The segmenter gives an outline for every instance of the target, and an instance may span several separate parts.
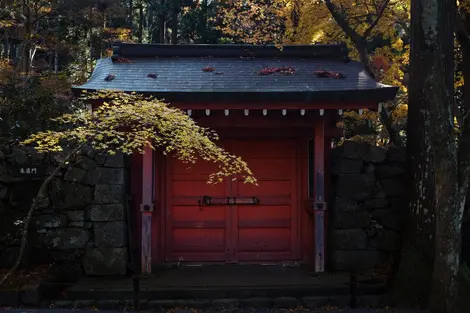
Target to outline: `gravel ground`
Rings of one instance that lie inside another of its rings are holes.
[[[231,309],[227,310],[222,310],[225,313],[289,313],[293,312],[306,313],[320,313],[324,312],[333,313],[425,313],[424,311],[408,310],[400,310],[396,309],[392,310],[380,309],[340,309],[334,310],[330,309],[326,310],[303,310],[299,309],[295,310],[291,309]],[[98,311],[96,310],[82,310],[60,309],[0,309],[0,312],[11,313],[90,313]],[[143,311],[141,312],[172,313],[187,313],[196,312],[196,311],[181,309],[176,310],[154,311]],[[197,310],[197,313],[212,313],[221,312],[221,310],[213,309],[214,310]],[[120,313],[123,311],[105,311],[111,313]],[[131,313],[133,311],[125,311]]]

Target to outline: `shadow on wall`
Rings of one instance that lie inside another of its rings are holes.
[[[128,257],[125,212],[125,164],[123,155],[107,156],[87,150],[78,155],[76,159],[53,180],[45,198],[41,200],[40,207],[35,213],[31,222],[28,257],[24,261],[30,265],[45,264],[52,262],[75,264],[78,271],[91,275],[112,275],[125,274]],[[34,149],[22,147],[13,147],[4,160],[0,160],[0,256],[0,268],[8,268],[12,266],[19,250],[21,223],[30,207],[31,203],[44,179],[52,172],[66,154],[37,154]],[[30,168],[35,167],[40,175],[28,176],[21,172],[21,168]]]
[[[394,254],[400,249],[400,230],[402,213],[406,208],[405,193],[403,181],[404,177],[405,149],[400,147],[393,147],[385,148],[373,146],[369,144],[346,141],[343,146],[332,149],[332,176],[333,197],[330,224],[331,237],[330,265],[333,270],[342,271],[366,271],[378,266],[390,265]]]

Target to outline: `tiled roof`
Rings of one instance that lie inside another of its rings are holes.
[[[171,46],[165,45],[123,45],[120,49],[116,49],[114,58],[100,59],[88,83],[73,88],[91,90],[112,89],[150,93],[170,98],[184,99],[187,94],[193,100],[199,100],[237,95],[238,99],[255,96],[261,98],[269,94],[281,97],[288,96],[295,101],[297,97],[310,101],[342,98],[346,100],[352,97],[356,99],[384,101],[393,99],[398,88],[378,83],[367,75],[361,63],[346,60],[347,55],[343,45],[319,46],[292,46],[281,51],[274,47],[204,45]],[[290,67],[296,71],[293,75],[287,75],[277,73],[266,75],[258,75],[260,69]],[[313,73],[319,70],[331,71],[343,74],[346,78],[319,78]],[[132,63],[118,63],[119,58],[127,59]],[[209,73],[202,70],[207,67],[211,67],[215,70]],[[105,79],[109,75],[115,75],[112,80]],[[149,77],[150,73],[156,74],[156,78]],[[202,99],[194,99],[199,95]]]

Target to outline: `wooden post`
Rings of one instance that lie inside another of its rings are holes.
[[[153,160],[153,149],[147,146],[143,155],[142,170],[142,202],[140,206],[140,211],[142,215],[142,232],[141,245],[142,243],[141,252],[141,268],[142,274],[146,275],[151,274],[151,253],[152,255],[151,246],[152,240],[151,236],[153,204],[153,179],[154,175]]]
[[[325,272],[325,212],[326,208],[325,195],[325,179],[324,175],[325,159],[324,161],[325,153],[325,123],[323,117],[317,122],[315,123],[314,146],[314,171],[315,175],[314,184],[314,194],[315,198],[314,207],[314,219],[315,241],[315,272]]]

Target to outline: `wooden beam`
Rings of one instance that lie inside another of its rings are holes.
[[[325,150],[325,121],[322,119],[315,123],[314,132],[314,173],[315,177],[314,182],[314,230],[315,234],[314,238],[315,256],[315,272],[325,272],[325,212],[326,208],[325,195]]]
[[[271,110],[275,109],[280,110],[286,109],[290,110],[309,109],[324,109],[325,111],[343,109],[367,109],[378,110],[378,102],[374,101],[368,102],[350,102],[346,101],[340,102],[310,103],[284,103],[286,102],[278,103],[267,102],[265,103],[261,102],[251,103],[229,102],[225,103],[215,102],[178,102],[174,101],[169,104],[174,107],[182,109],[205,109],[222,110],[226,109],[235,110],[242,110],[246,109],[253,110],[261,110],[266,109]]]
[[[152,253],[152,215],[153,209],[154,171],[153,164],[154,166],[154,156],[153,149],[149,146],[147,146],[143,155],[142,168],[142,202],[140,206],[140,211],[142,216],[141,257],[141,273],[146,275],[151,274],[151,267],[152,261],[151,257]]]

